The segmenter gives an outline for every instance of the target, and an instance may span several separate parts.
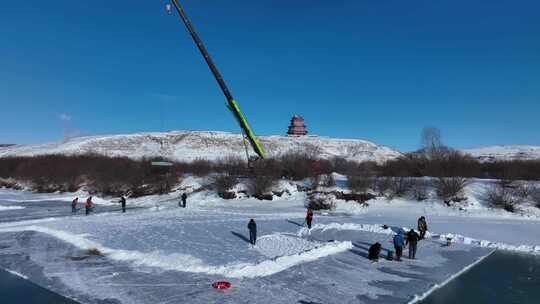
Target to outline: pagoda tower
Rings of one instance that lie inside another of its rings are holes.
[[[294,115],[291,120],[287,133],[288,135],[297,136],[304,136],[308,134],[308,132],[304,123],[304,119],[300,116],[298,115]]]

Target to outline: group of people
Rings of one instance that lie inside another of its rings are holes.
[[[396,257],[396,261],[401,261],[403,253],[403,249],[408,246],[408,255],[409,259],[416,259],[416,254],[419,241],[425,238],[425,235],[428,229],[427,222],[424,216],[423,216],[418,219],[418,228],[419,234],[413,229],[412,229],[404,235],[404,231],[400,229],[397,233],[393,238],[393,243],[395,251]],[[382,247],[380,243],[377,242],[371,246],[368,251],[368,258],[373,261],[378,261]],[[392,255],[388,254],[388,259],[392,259]]]
[[[85,214],[87,215],[91,214],[90,213],[93,209],[93,205],[92,196],[91,196],[87,198],[85,205]],[[77,197],[74,199],[73,199],[71,204],[72,208],[72,213],[76,213],[78,211],[77,206],[79,198]]]
[[[85,205],[85,215],[89,215],[93,210],[94,205],[92,200],[92,196],[91,196],[87,198]],[[187,202],[187,195],[184,191],[180,197],[179,206],[180,207],[186,208]],[[79,202],[79,199],[80,198],[76,197],[72,200],[71,205],[72,209],[72,213],[76,213],[78,210],[77,206]],[[119,202],[117,202],[121,204],[122,212],[125,213],[126,211],[126,207],[127,201],[125,196],[121,196]]]
[[[393,238],[393,243],[396,256],[396,261],[401,261],[404,247],[409,247],[409,259],[416,259],[417,246],[419,241],[425,238],[425,235],[428,229],[427,222],[424,216],[423,216],[418,219],[418,228],[419,234],[412,228],[405,236],[403,231],[399,230]],[[378,261],[383,246],[377,242],[368,248],[368,258],[373,261]],[[249,241],[252,245],[256,245],[257,233],[257,225],[254,219],[250,219],[247,227],[249,231]],[[305,219],[308,229],[311,229],[313,218],[313,212],[311,208],[308,208]],[[86,201],[85,205],[86,215],[88,215],[94,209],[91,195]],[[179,207],[186,208],[187,199],[187,195],[184,191],[179,202]],[[126,212],[126,198],[122,196],[119,202],[122,207],[122,212]],[[78,196],[72,202],[72,213],[77,213]],[[387,258],[392,259],[392,255],[390,253]]]

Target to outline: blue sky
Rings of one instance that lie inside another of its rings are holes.
[[[283,134],[292,114],[303,114],[311,133],[326,136],[366,139],[404,150],[417,149],[421,128],[429,124],[439,127],[447,144],[458,148],[494,144],[540,144],[540,3],[536,1],[486,1],[318,0],[185,0],[185,8],[249,121],[258,134]],[[176,16],[164,13],[165,1],[32,1],[3,1],[0,17],[0,143],[35,143],[61,140],[65,133],[97,134],[173,130],[218,130],[238,132],[239,128],[224,106],[224,98],[184,27]]]

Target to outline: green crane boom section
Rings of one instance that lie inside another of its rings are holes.
[[[242,129],[243,132],[247,137],[253,149],[261,159],[265,157],[265,151],[247,121],[229,90],[223,78],[212,60],[203,43],[196,32],[193,26],[180,4],[178,0],[172,0],[173,3],[178,13],[190,34],[213,74],[227,100],[227,104],[229,109],[233,114]]]

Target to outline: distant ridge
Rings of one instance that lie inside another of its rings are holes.
[[[114,135],[102,135],[73,138],[61,143],[54,143],[34,145],[17,145],[0,148],[0,157],[15,156],[30,156],[55,154],[70,155],[78,155],[90,153],[95,153],[110,156],[123,156],[136,159],[157,157],[161,156],[175,161],[191,161],[199,158],[213,160],[230,156],[245,157],[244,143],[241,134],[213,131],[173,131],[171,132],[156,132]],[[401,153],[388,147],[376,144],[368,141],[355,139],[339,139],[315,136],[259,136],[260,140],[269,156],[278,156],[288,152],[301,151],[317,155],[318,157],[327,159],[339,157],[355,161],[374,161],[379,163],[399,157]]]
[[[468,149],[464,149],[460,151],[468,154],[481,161],[488,162],[498,161],[519,160],[529,160],[540,159],[540,146],[520,145],[498,145],[494,146],[490,146]]]

